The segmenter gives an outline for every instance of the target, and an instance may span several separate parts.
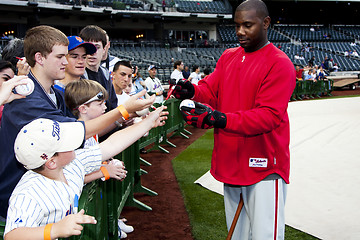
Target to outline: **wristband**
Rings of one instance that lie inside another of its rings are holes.
[[[103,174],[105,178],[105,180],[111,179],[110,178],[110,177],[109,173],[105,167],[103,166],[101,167],[100,168],[100,169]]]
[[[128,112],[123,105],[119,105],[117,108],[122,115],[122,117],[126,120],[130,119],[129,118],[129,114]]]
[[[51,224],[47,224],[45,227],[44,232],[44,240],[51,240],[51,229],[53,225],[53,223],[49,223]]]

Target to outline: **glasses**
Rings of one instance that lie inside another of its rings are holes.
[[[77,110],[81,105],[85,105],[90,103],[94,101],[100,101],[104,100],[104,95],[102,91],[101,91],[98,93],[93,97],[84,103],[79,105],[78,107],[74,108],[74,110]]]
[[[94,101],[100,101],[104,99],[104,95],[102,91],[101,91],[98,93],[93,97],[81,105],[85,105],[90,103]]]

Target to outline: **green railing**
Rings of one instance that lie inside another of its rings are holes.
[[[141,163],[148,165],[152,165],[139,157],[140,148],[146,147],[153,144],[153,147],[147,151],[160,150],[167,153],[170,152],[160,145],[165,144],[175,147],[167,138],[178,135],[188,138],[186,134],[192,134],[184,129],[185,123],[179,110],[180,100],[176,99],[169,99],[164,103],[168,107],[169,115],[165,125],[154,129],[150,130],[148,136],[142,138],[129,147],[115,158],[124,161],[127,171],[127,176],[123,181],[119,181],[112,179],[104,182],[100,180],[94,181],[84,186],[82,194],[79,200],[79,209],[84,209],[87,214],[95,217],[97,221],[97,225],[86,224],[80,236],[74,236],[68,239],[74,240],[85,239],[94,239],[94,235],[98,239],[118,239],[118,219],[124,206],[134,206],[144,210],[152,210],[150,207],[134,198],[134,193],[141,192],[145,193],[151,196],[156,196],[157,193],[141,185],[141,175],[147,173],[140,168]],[[5,223],[0,221],[0,236],[2,240]]]
[[[331,93],[333,89],[333,81],[334,80],[331,79],[327,80],[321,80],[315,81],[317,82],[307,80],[305,81],[296,81],[296,86],[293,93],[291,97],[291,100],[295,101],[296,100],[301,100],[305,98],[312,98],[319,97],[327,95],[327,96],[331,96]]]

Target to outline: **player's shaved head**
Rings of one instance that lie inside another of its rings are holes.
[[[264,19],[264,18],[269,16],[269,13],[266,5],[263,1],[259,0],[247,0],[243,2],[236,8],[236,11],[243,11],[256,10],[257,15],[260,19]]]

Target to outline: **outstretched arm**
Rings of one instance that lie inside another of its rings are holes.
[[[168,112],[163,112],[163,110],[167,108],[165,106],[161,106],[151,113],[142,121],[117,132],[113,134],[106,140],[100,144],[100,148],[102,153],[102,159],[105,160],[109,159],[114,156],[121,152],[143,136],[144,134],[152,128],[159,126],[163,126],[165,124],[164,120],[166,120]]]
[[[86,139],[100,132],[115,122],[123,117],[119,110],[116,108],[107,113],[94,119],[85,122],[86,134]],[[137,111],[150,107],[153,103],[155,99],[155,96],[151,97],[147,99],[142,99],[140,98],[146,94],[146,90],[144,90],[130,97],[130,99],[126,101],[123,105],[129,114],[133,114]]]

